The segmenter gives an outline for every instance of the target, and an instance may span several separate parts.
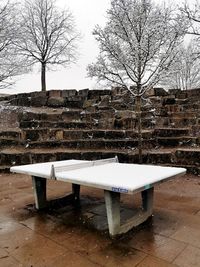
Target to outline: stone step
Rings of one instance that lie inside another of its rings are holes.
[[[84,130],[86,129],[79,130],[81,129],[72,130],[68,130],[60,128],[55,129],[47,128],[37,128],[35,129],[25,129],[23,130],[22,139],[25,140],[35,141],[50,140],[67,140],[88,139],[93,139],[91,138],[98,139],[129,139],[136,138],[138,137],[138,133],[132,130],[114,130],[94,129],[90,129]],[[153,132],[152,130],[146,130],[148,131],[143,131],[142,136],[145,140],[146,139],[152,138]]]
[[[35,109],[35,111],[30,111],[24,112],[21,114],[20,115],[20,121],[34,121],[44,120],[51,121],[62,120],[62,110],[57,111],[56,109],[55,112],[51,111],[47,112],[42,112]]]
[[[186,118],[191,119],[195,118],[199,116],[198,112],[190,111],[186,111],[182,112],[168,112],[168,116],[171,118],[175,118],[179,119],[178,118],[182,119]]]
[[[92,149],[90,148],[97,149],[136,149],[138,146],[138,141],[137,139],[133,140],[119,139],[101,140],[97,139],[97,140],[93,139],[89,140],[81,139],[79,140],[63,140],[65,141],[58,140],[38,141],[33,142],[29,142],[26,146],[26,147],[33,148],[49,148],[62,147],[68,149]],[[142,141],[143,147],[148,148],[155,147],[155,140],[153,139],[147,139],[149,140],[144,140]]]
[[[147,151],[147,161],[145,161],[149,164],[156,164],[169,166],[182,167],[186,168],[189,172],[196,174],[200,174],[200,165],[199,161],[200,157],[200,149],[191,148],[177,149],[173,149],[175,148],[171,149],[160,149],[152,151]]]
[[[57,149],[30,149],[26,151],[25,149],[18,150],[6,149],[0,153],[0,158],[1,166],[12,166],[28,164],[35,163],[44,162],[48,162],[60,160],[75,159],[94,160],[104,158],[108,158],[113,157],[117,155],[119,158],[120,162],[137,162],[138,156],[134,153],[130,153],[126,150],[118,150],[112,149],[108,150],[96,149],[86,149],[88,150],[80,149],[75,150],[73,149],[60,149],[62,148]]]
[[[193,103],[183,104],[182,106],[182,110],[185,111],[192,111],[199,112],[200,110],[200,102],[194,103],[196,102],[191,102]]]
[[[75,130],[77,131],[69,130],[64,130],[63,133],[63,138],[68,140],[69,139],[93,139],[91,138],[98,139],[107,139],[105,140],[114,139],[125,139],[129,140],[135,138],[135,139],[138,138],[138,134],[136,131],[132,130],[117,130],[111,129],[113,130],[95,129],[97,130]],[[143,139],[151,139],[153,135],[153,130],[145,130],[147,131],[143,131],[142,134]]]
[[[12,167],[12,165],[3,165],[1,166],[0,164],[0,173],[9,173],[10,171],[10,167]]]
[[[187,136],[169,137],[159,137],[159,136],[155,139],[157,140],[157,144],[161,146],[169,147],[182,146],[198,146],[200,143],[200,138],[198,137]]]
[[[40,128],[30,129],[26,128],[28,129],[23,129],[23,133],[22,136],[23,140],[30,141],[35,141],[52,140],[62,140],[64,139],[63,135],[64,131],[62,128],[58,128],[54,129],[50,128]],[[76,131],[72,130],[71,131],[71,132],[76,133]]]
[[[170,150],[166,151],[164,151],[160,149],[159,149],[155,151],[151,151],[147,152],[147,163],[150,164],[167,164],[165,163],[169,164],[173,163],[173,156],[174,152]]]
[[[0,146],[1,148],[5,147],[16,146],[23,146],[25,145],[25,141],[16,139],[12,139],[8,138],[0,137]]]
[[[42,120],[24,121],[20,121],[20,128],[22,129],[33,128],[31,129],[40,128],[54,128],[75,129],[89,129],[93,128],[108,129],[135,129],[137,126],[137,119],[131,118],[118,119],[110,118],[112,119],[105,118],[107,119],[101,118],[100,120],[96,119],[93,119],[89,121],[68,121],[70,122],[62,121],[50,121]],[[142,119],[142,125],[143,129],[146,129],[153,128],[155,124],[156,123],[154,119],[148,118],[144,118],[146,119]]]
[[[10,166],[19,165],[30,164],[32,161],[32,157],[31,153],[28,152],[27,153],[25,149],[18,150],[20,149],[14,150],[10,148],[5,151],[4,153],[4,149],[1,153],[0,151],[0,166]]]
[[[171,105],[165,105],[164,110],[168,113],[172,112],[176,113],[177,112],[181,112],[183,110],[182,105],[175,103],[177,104]]]
[[[22,136],[21,130],[1,130],[0,133],[0,138],[7,138],[15,140],[19,140],[23,137]]]
[[[158,117],[157,115],[156,122],[156,126],[159,128],[163,128],[161,127],[168,128],[189,128],[191,126],[200,124],[199,121],[199,119],[192,117],[194,118],[178,118],[174,117],[160,116]]]
[[[199,137],[200,135],[200,124],[198,125],[192,125],[191,128],[191,135],[194,136]]]
[[[164,127],[166,128],[162,127],[164,128],[156,128],[154,132],[155,136],[160,137],[176,137],[181,136],[190,135],[190,128],[186,127],[188,128],[174,128]]]
[[[54,121],[34,120],[32,121],[20,121],[20,127],[21,129],[32,128],[32,129],[39,128],[54,128],[75,129],[79,128],[80,129],[86,128],[91,128],[97,125],[94,124],[96,123],[88,123],[80,121],[73,122],[55,121]],[[98,126],[98,121],[97,124]]]
[[[147,163],[149,164],[153,164],[165,166],[178,167],[182,167],[187,169],[187,172],[192,173],[196,175],[200,175],[200,164],[194,164],[194,161],[187,160],[185,161],[179,161],[179,159],[177,156],[178,150],[176,150],[162,151],[160,148],[159,150],[150,152],[147,152]]]
[[[184,164],[184,165],[188,164],[198,166],[200,166],[200,148],[193,148],[188,149],[184,148],[185,149],[177,149],[176,153],[175,154],[176,159],[176,163],[180,164]]]
[[[169,117],[168,119],[169,123],[168,125],[170,125],[174,127],[190,127],[192,125],[197,125],[199,123],[199,119],[195,118],[196,117],[191,118],[187,117],[189,118],[185,117],[186,118],[180,118],[172,117],[174,118]]]
[[[81,109],[69,109],[65,110],[61,109],[56,109],[55,111],[47,112],[30,112],[22,113],[20,117],[21,122],[22,121],[34,121],[32,120],[40,121],[38,120],[44,121],[42,120],[49,121],[67,121],[80,120],[99,119],[105,117],[114,117],[114,112],[113,110],[97,112],[87,112]]]

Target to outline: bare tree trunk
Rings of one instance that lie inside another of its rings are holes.
[[[138,138],[138,160],[139,164],[142,164],[142,126],[141,109],[141,97],[140,95],[136,97],[136,108],[137,122]]]
[[[46,91],[46,63],[42,63],[41,68],[41,89],[42,91]]]

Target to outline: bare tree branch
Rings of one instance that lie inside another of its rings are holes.
[[[189,44],[186,46],[180,46],[177,52],[177,55],[173,63],[170,68],[170,73],[165,77],[163,79],[160,83],[160,85],[164,86],[167,88],[173,88],[185,90],[189,89],[198,88],[200,85],[200,59],[197,55],[198,48],[198,44],[193,40],[191,40]]]
[[[17,14],[16,3],[14,4],[9,1],[6,1],[8,2],[4,4],[0,4],[0,89],[7,87],[8,87],[15,82],[12,79],[12,78],[25,72],[26,72],[26,68],[24,65],[23,59],[17,55],[15,46],[13,44],[14,40],[15,40],[18,28],[15,22],[15,19]]]

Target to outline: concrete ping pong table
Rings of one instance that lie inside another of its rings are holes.
[[[75,201],[79,201],[80,189],[80,185],[103,189],[104,191],[105,200],[109,232],[112,237],[127,232],[132,228],[142,223],[152,215],[153,207],[153,200],[154,186],[169,179],[179,176],[185,173],[186,169],[182,168],[132,164],[119,163],[117,157],[113,158],[93,161],[77,160],[70,160],[33,164],[11,167],[11,172],[27,174],[32,176],[36,208],[41,209],[47,207],[48,203],[46,195],[46,179],[54,179],[54,180],[67,182],[72,184],[72,193],[68,196],[73,198]],[[122,225],[120,222],[120,194],[134,194],[141,191],[142,201],[142,207],[139,212],[129,219]]]

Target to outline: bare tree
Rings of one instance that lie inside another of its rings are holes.
[[[13,83],[12,78],[24,72],[23,64],[22,59],[17,56],[16,53],[13,43],[16,37],[17,28],[15,23],[16,11],[14,4],[8,1],[9,2],[2,4],[1,2],[0,7],[0,89],[4,88],[11,85]]]
[[[52,0],[26,0],[21,13],[20,22],[20,32],[18,42],[16,43],[19,53],[24,56],[31,66],[39,62],[41,66],[41,87],[42,91],[46,91],[46,69],[54,66],[63,65],[68,65],[76,60],[76,49],[77,41],[80,36],[80,34],[76,32],[73,17],[69,10],[59,10],[56,5],[56,1]]]
[[[187,1],[179,8],[181,12],[181,15],[186,22],[187,20],[187,24],[188,26],[186,32],[188,34],[190,34],[195,36],[198,38],[200,38],[200,4],[198,0],[196,0],[195,3],[188,3]]]
[[[175,16],[171,9],[164,6],[162,7],[155,4],[150,0],[111,0],[111,7],[108,11],[108,21],[106,25],[103,29],[99,26],[96,27],[93,33],[99,43],[100,53],[97,62],[88,66],[88,73],[90,77],[97,77],[98,81],[107,81],[108,83],[124,87],[136,98],[136,112],[138,120],[139,152],[139,161],[141,164],[142,158],[142,139],[141,116],[141,97],[161,79],[169,70],[169,68],[175,57],[175,49],[182,39],[183,33],[180,21]]]
[[[185,90],[194,88],[198,88],[200,85],[200,59],[198,55],[199,53],[199,46],[196,42],[191,40],[189,44],[187,45],[181,45],[178,49],[178,51],[176,59],[170,68],[170,71],[166,77],[165,76],[163,80],[161,80],[160,85],[165,87],[166,88],[171,88]]]

